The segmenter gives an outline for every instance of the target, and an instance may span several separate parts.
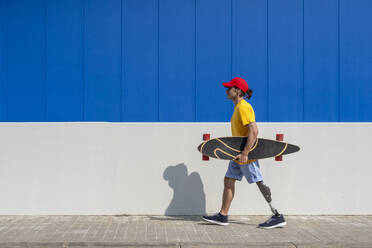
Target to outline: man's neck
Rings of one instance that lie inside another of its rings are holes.
[[[235,106],[244,98],[242,97],[237,97],[233,99],[233,102]]]

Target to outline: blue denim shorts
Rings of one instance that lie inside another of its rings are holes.
[[[255,161],[248,164],[240,165],[232,160],[230,160],[228,168],[225,177],[230,178],[237,179],[235,180],[241,181],[241,180],[244,175],[248,182],[249,183],[255,183],[261,181],[263,181],[263,177],[260,169],[258,160]]]

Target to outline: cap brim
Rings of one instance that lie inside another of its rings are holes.
[[[224,82],[226,83],[222,83],[223,86],[227,88],[234,86],[229,82]]]

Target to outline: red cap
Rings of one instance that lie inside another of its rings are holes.
[[[229,82],[225,83],[223,83],[224,88],[225,87],[227,88],[231,87],[235,87],[233,86],[240,88],[243,92],[247,92],[248,90],[248,86],[247,82],[242,78],[236,77],[234,78]]]

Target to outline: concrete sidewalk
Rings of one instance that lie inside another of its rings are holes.
[[[257,228],[257,224],[265,221],[269,216],[230,216],[230,226],[217,226],[203,222],[199,216],[179,216],[175,217],[155,216],[0,216],[0,247],[113,247],[243,247],[372,247],[372,216],[286,216],[287,227],[267,230]]]

